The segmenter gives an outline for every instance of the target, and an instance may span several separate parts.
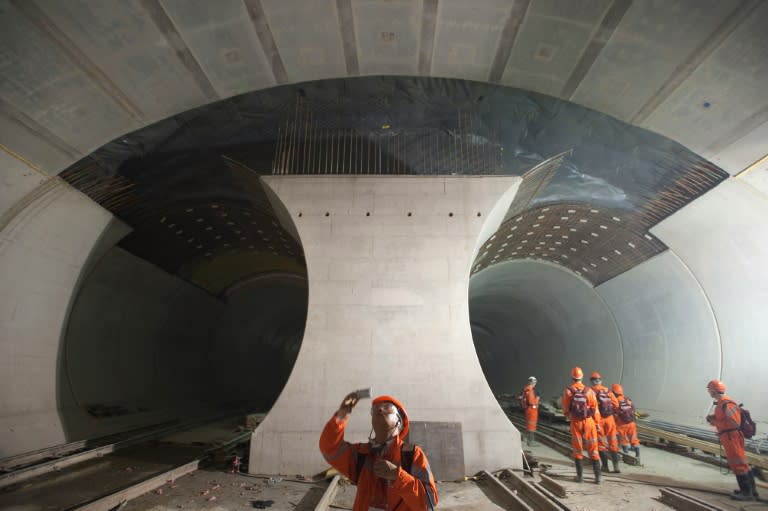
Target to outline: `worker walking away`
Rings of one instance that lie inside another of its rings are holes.
[[[572,451],[577,472],[576,482],[583,482],[583,450],[587,451],[593,467],[596,485],[600,483],[601,477],[601,469],[598,444],[598,424],[600,420],[600,415],[596,398],[594,392],[582,383],[583,373],[581,367],[574,367],[571,371],[571,384],[565,388],[562,399],[563,413],[570,422],[571,441]]]
[[[537,382],[537,378],[531,375],[528,379],[528,383],[523,389],[520,398],[521,406],[525,413],[526,425],[526,444],[533,447],[535,433],[537,429],[538,415],[538,410],[540,399],[540,395],[535,389]]]
[[[409,418],[402,403],[392,396],[382,395],[373,400],[371,410],[372,436],[367,443],[349,443],[343,438],[350,414],[359,400],[357,392],[353,392],[346,396],[338,409],[326,424],[320,438],[320,450],[326,461],[358,486],[352,511],[380,510],[417,511],[433,510],[438,501],[436,485],[425,453],[421,448],[404,442],[409,429]]]
[[[729,466],[736,476],[739,489],[735,491],[731,498],[742,501],[750,501],[758,498],[754,476],[746,458],[745,449],[745,438],[742,429],[743,411],[735,401],[725,394],[726,388],[723,382],[718,380],[711,380],[707,385],[708,394],[714,399],[715,410],[713,414],[707,416],[707,422],[715,427]]]
[[[603,472],[609,472],[608,458],[609,454],[613,467],[613,473],[620,473],[618,452],[619,448],[615,418],[614,416],[619,407],[618,401],[614,394],[606,387],[602,383],[601,375],[597,372],[593,372],[590,378],[592,390],[595,394],[597,401],[601,419],[599,424],[600,433],[598,439],[599,453]]]
[[[635,408],[632,400],[625,396],[623,388],[620,384],[612,384],[612,392],[618,401],[618,406],[615,418],[619,440],[623,452],[628,453],[630,445],[636,456],[639,462],[640,456],[640,443],[637,434]]]

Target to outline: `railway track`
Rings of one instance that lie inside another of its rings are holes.
[[[133,498],[156,489],[175,479],[194,471],[213,457],[249,440],[252,431],[243,429],[244,413],[230,413],[189,421],[174,421],[95,440],[70,443],[0,460],[0,510],[21,505],[28,509],[108,511]],[[97,447],[90,447],[90,443],[97,443]]]

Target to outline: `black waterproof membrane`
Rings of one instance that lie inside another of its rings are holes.
[[[644,231],[728,177],[727,172],[667,138],[575,104],[523,90],[480,82],[418,77],[364,77],[320,81],[277,87],[238,96],[182,113],[112,141],[66,170],[62,177],[98,201],[135,230],[120,243],[131,252],[216,294],[253,273],[276,270],[294,272],[304,267],[300,246],[278,224],[257,179],[258,175],[281,174],[521,175],[556,154],[569,152],[557,171],[529,202],[529,209],[553,204],[600,208]],[[609,274],[585,276],[595,284],[629,269],[615,266]],[[521,251],[519,257],[537,258]]]

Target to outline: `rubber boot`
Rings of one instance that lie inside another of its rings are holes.
[[[613,473],[619,473],[621,472],[619,468],[619,457],[618,452],[611,452],[610,454],[613,467]]]
[[[608,453],[605,451],[600,451],[599,453],[601,464],[601,470],[604,472],[609,472],[608,459]]]
[[[530,438],[530,445],[533,446],[537,446],[537,445],[535,441],[535,433],[536,432],[533,431],[529,432]]]
[[[639,463],[640,459],[640,450],[639,446],[635,446],[631,449],[633,450],[638,461]]]
[[[593,460],[592,462],[595,479],[595,484],[600,484],[601,482],[601,465],[599,460]]]
[[[738,475],[736,476],[740,491],[733,494],[731,497],[733,500],[744,501],[750,501],[754,500],[752,489],[749,478],[749,474],[745,474],[743,475]]]
[[[756,488],[755,476],[754,475],[754,470],[750,470],[748,474],[748,480],[751,490],[753,497],[757,500],[759,499],[759,495]]]
[[[583,469],[582,460],[580,459],[576,459],[575,461],[576,471],[576,475],[575,482],[577,482],[581,483],[583,480]]]
[[[628,446],[622,445],[621,448],[622,452],[626,454],[630,453],[629,452],[629,450]]]
[[[528,447],[532,446],[532,432],[526,432],[526,444]]]

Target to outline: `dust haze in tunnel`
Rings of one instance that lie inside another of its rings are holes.
[[[623,357],[621,339],[611,312],[591,285],[571,272],[550,263],[526,260],[495,264],[471,277],[469,289],[469,309],[473,338],[484,373],[494,394],[519,393],[529,375],[537,376],[538,389],[545,401],[557,396],[570,381],[569,370],[575,365],[581,366],[585,372],[599,370],[607,382],[619,382],[621,377]]]
[[[268,412],[287,380],[300,347],[307,313],[307,279],[294,275],[267,275],[240,285],[224,298],[216,298],[116,246],[100,260],[81,286],[70,315],[60,361],[58,392],[62,422],[68,440],[91,438],[137,426],[245,407],[249,411]]]

